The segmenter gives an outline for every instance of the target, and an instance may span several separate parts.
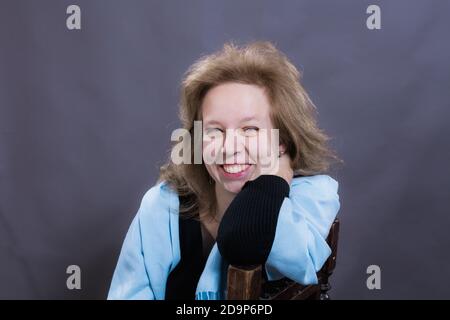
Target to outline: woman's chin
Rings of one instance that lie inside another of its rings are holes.
[[[232,181],[228,182],[225,182],[223,186],[225,190],[231,193],[236,194],[240,192],[246,181]]]
[[[256,173],[254,164],[249,167],[241,176],[231,176],[225,172],[223,168],[219,167],[217,171],[215,171],[216,183],[218,183],[224,191],[234,194],[238,194],[240,192],[247,181],[252,179]]]

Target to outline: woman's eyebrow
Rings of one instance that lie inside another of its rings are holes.
[[[204,121],[204,126],[213,125],[217,125],[222,126],[222,124],[221,122],[217,120],[211,119],[212,120],[208,120]],[[240,119],[239,123],[243,123],[253,121],[258,121],[258,119],[254,116],[247,116],[241,119]]]
[[[255,120],[257,121],[258,119],[254,116],[248,116],[246,117],[245,117],[240,121],[241,123],[248,122]]]
[[[208,121],[204,121],[204,126],[213,125],[217,125],[221,126],[221,123],[219,121],[215,120],[206,120]]]

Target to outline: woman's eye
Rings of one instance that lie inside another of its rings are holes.
[[[222,135],[223,131],[222,129],[218,128],[208,128],[205,133],[207,134],[205,135],[212,136],[217,136]]]
[[[252,136],[257,134],[259,130],[259,128],[255,127],[245,127],[247,128],[243,128],[243,131],[245,135],[249,135]]]

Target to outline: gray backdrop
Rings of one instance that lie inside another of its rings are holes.
[[[333,145],[346,165],[333,174],[340,184],[342,222],[337,269],[332,279],[332,296],[339,299],[450,298],[449,281],[442,275],[450,263],[449,242],[449,218],[450,108],[449,23],[450,1],[347,1],[260,1],[184,1],[0,0],[0,298],[105,299],[123,238],[145,192],[156,180],[159,166],[167,159],[171,131],[179,126],[176,114],[180,80],[187,67],[201,55],[219,49],[225,41],[271,40],[304,72],[304,83],[318,107],[320,124],[333,138]],[[78,264],[82,271],[82,290],[66,289],[66,266]],[[81,8],[82,29],[69,31],[66,27],[66,7],[77,3]],[[367,30],[366,9],[370,3],[381,6],[382,30]],[[366,268],[373,263],[381,267],[381,290],[368,290]]]

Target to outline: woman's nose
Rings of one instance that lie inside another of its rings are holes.
[[[233,156],[238,153],[243,151],[245,148],[245,142],[243,138],[238,132],[238,130],[232,129],[227,129],[225,135],[223,145],[223,150],[226,160],[229,156]]]

